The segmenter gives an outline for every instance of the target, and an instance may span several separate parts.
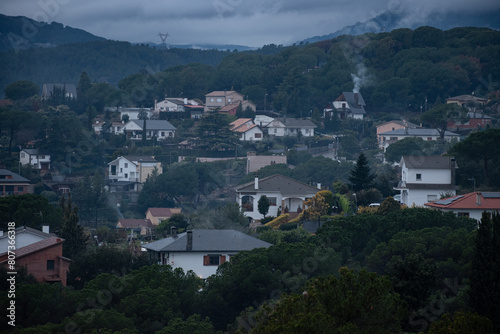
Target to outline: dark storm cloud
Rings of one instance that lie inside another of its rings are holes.
[[[369,20],[385,10],[395,14],[405,11],[413,14],[408,19],[418,22],[433,12],[472,11],[498,9],[499,1],[489,0],[478,0],[473,2],[469,0],[364,0],[360,1],[334,0],[196,0],[181,1],[163,0],[88,0],[84,1],[68,0],[1,0],[0,12],[7,15],[22,15],[39,20],[55,21],[74,27],[86,30],[96,35],[111,39],[135,42],[159,42],[158,32],[166,32],[170,34],[168,41],[173,44],[219,43],[258,46],[271,43],[280,44],[290,43],[313,36],[331,33],[347,25]]]

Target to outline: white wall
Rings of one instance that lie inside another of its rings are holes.
[[[451,169],[417,169],[413,168],[409,169],[405,166],[402,170],[403,179],[401,180],[410,183],[436,184],[451,184],[452,180],[451,175]],[[417,180],[416,175],[421,173],[421,180]]]
[[[451,193],[453,197],[456,195],[456,191],[453,189],[446,190],[446,189],[437,190],[433,189],[408,189],[408,195],[406,199],[403,195],[402,198],[402,203],[410,207],[414,205],[417,206],[424,206],[424,204],[432,201],[439,200],[441,196],[441,194],[446,193]],[[430,196],[435,196],[434,199],[428,197]]]
[[[210,266],[204,265],[204,256],[209,254],[218,255],[222,255],[226,256],[226,261],[229,261],[231,255],[235,255],[237,253],[223,253],[191,252],[174,252],[169,254],[168,264],[174,268],[182,268],[186,272],[192,269],[199,277],[204,279],[210,276],[215,274],[218,267],[214,265]]]

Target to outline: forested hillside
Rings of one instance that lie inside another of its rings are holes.
[[[163,72],[161,80],[151,80],[149,73],[137,74],[122,81],[124,89],[130,93],[139,84],[146,82],[152,86],[147,95],[135,100],[135,104],[151,104],[154,96],[176,96],[183,92],[185,96],[202,98],[210,90],[233,89],[241,92],[256,104],[259,109],[267,108],[283,112],[290,116],[309,116],[315,110],[322,110],[325,104],[334,100],[343,91],[360,90],[366,102],[368,113],[379,111],[420,111],[420,106],[429,108],[437,102],[444,102],[444,98],[473,92],[477,96],[487,97],[498,88],[498,79],[500,75],[500,32],[484,28],[458,28],[446,31],[428,27],[422,27],[415,30],[399,29],[389,33],[369,34],[361,36],[344,36],[312,44],[287,47],[277,54],[250,53],[240,52],[228,54],[214,70],[207,67],[200,72],[200,68],[191,66],[177,67]],[[136,84],[130,85],[133,80]]]

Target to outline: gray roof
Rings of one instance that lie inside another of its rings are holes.
[[[271,244],[243,233],[238,231],[226,229],[221,230],[196,229],[192,231],[192,249],[189,251],[198,252],[235,252],[271,246]],[[187,247],[188,233],[184,232],[174,237],[170,237],[146,244],[141,246],[149,250],[159,252],[187,252]]]
[[[258,180],[258,190],[255,189],[255,181],[250,182],[236,187],[236,192],[280,192],[282,196],[299,195],[308,195],[312,196],[320,190],[315,187],[311,186],[304,183],[285,176],[278,174],[273,175]]]
[[[49,152],[47,151],[36,149],[25,149],[21,150],[29,154],[30,155],[49,155]]]
[[[146,130],[174,130],[176,129],[171,123],[166,120],[146,120]],[[143,124],[143,120],[132,120],[132,122],[133,122],[142,129]]]
[[[388,136],[392,135],[403,136],[438,136],[440,135],[438,130],[434,129],[420,128],[409,128],[407,129],[399,129],[382,133],[379,135],[384,135]],[[445,136],[455,136],[459,137],[459,134],[447,131],[445,131]]]
[[[288,128],[315,128],[317,127],[312,121],[308,120],[292,118],[277,118],[276,120],[280,121],[282,123]]]
[[[31,182],[27,179],[21,176],[6,169],[0,169],[0,182],[3,183],[16,183],[21,182],[28,183]]]
[[[140,156],[128,155],[122,157],[132,162],[157,162],[157,161],[154,157],[150,156]]]
[[[402,160],[405,164],[407,168],[432,169],[449,169],[455,166],[451,163],[456,159],[451,156],[402,156]]]
[[[366,114],[364,107],[366,104],[361,94],[362,93],[347,92],[343,92],[342,94],[337,100],[340,101],[343,94],[345,101],[347,102],[347,103],[352,114]]]

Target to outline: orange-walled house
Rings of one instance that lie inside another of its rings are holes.
[[[59,282],[66,287],[67,279],[67,274],[70,264],[70,259],[66,258],[62,256],[62,247],[64,239],[53,236],[43,240],[33,243],[15,250],[16,258],[15,257],[16,267],[26,267],[28,273],[34,276],[38,282],[45,283],[52,283]],[[0,265],[11,271],[8,267],[8,253],[4,253],[0,255]]]

